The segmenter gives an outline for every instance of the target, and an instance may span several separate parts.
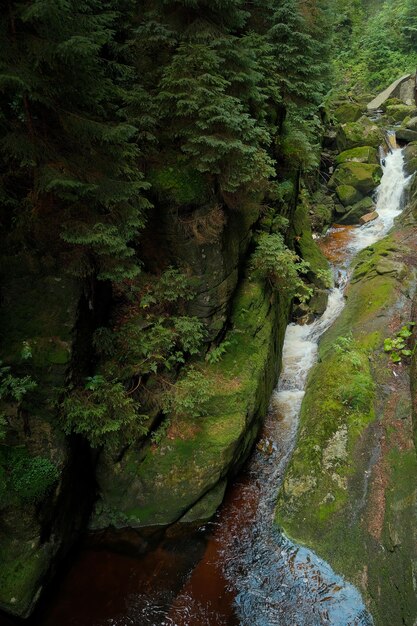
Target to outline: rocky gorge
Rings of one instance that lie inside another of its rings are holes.
[[[35,224],[21,246],[19,224],[8,224],[2,237],[0,319],[1,332],[0,499],[0,607],[6,619],[26,619],[28,624],[52,624],[54,599],[71,603],[77,620],[76,593],[63,599],[50,584],[54,578],[64,582],[67,555],[94,547],[109,556],[131,551],[137,559],[134,572],[168,541],[188,555],[181,575],[166,567],[178,578],[158,618],[135,605],[133,613],[117,615],[118,622],[163,624],[270,624],[278,613],[268,613],[264,621],[252,596],[266,597],[268,586],[257,588],[249,577],[276,582],[270,570],[257,569],[255,556],[247,551],[254,535],[275,567],[292,573],[296,562],[303,575],[293,578],[302,589],[293,603],[299,614],[274,599],[283,626],[304,618],[306,624],[342,623],[387,625],[414,624],[417,616],[415,589],[416,537],[416,359],[415,346],[417,239],[417,108],[409,95],[416,78],[410,75],[378,101],[377,110],[354,98],[337,100],[323,115],[321,162],[311,180],[293,166],[276,138],[278,184],[270,197],[256,186],[230,191],[168,152],[147,162],[148,200],[154,207],[140,237],[142,271],[139,278],[128,278],[123,288],[92,273],[81,280],[66,271],[71,255],[57,244],[53,203],[43,208],[47,217],[43,225]],[[195,600],[192,573],[211,565],[187,538],[209,529],[208,549],[218,542],[209,522],[214,518],[225,529],[215,574],[230,593],[219,612],[186,621],[177,614],[185,577],[189,584],[187,602]],[[290,437],[278,428],[289,416],[273,402],[285,389],[288,329],[316,329],[323,318],[326,323],[315,336],[310,370],[296,371],[303,384],[295,389],[297,410],[291,405]],[[298,291],[289,290],[271,272],[261,279],[255,257],[265,235],[286,248],[278,262],[299,268]],[[312,592],[313,576],[324,576],[320,558],[327,562],[329,595]],[[380,191],[390,171],[391,192],[400,178],[401,194],[382,206]],[[252,492],[233,490],[250,473],[258,472]],[[223,568],[222,559],[234,544],[237,569]],[[383,219],[385,209],[399,212],[394,224]],[[105,418],[103,406],[111,407],[112,421],[100,430]],[[328,315],[338,292],[338,317]],[[137,428],[133,436],[130,410],[134,404]],[[270,557],[285,552],[284,567]],[[152,586],[153,568],[140,584]],[[231,518],[242,522],[229,535]],[[123,386],[115,374],[127,370]],[[267,534],[259,516],[259,510],[268,522]],[[317,569],[305,574],[310,558]],[[252,567],[242,565],[242,553]]]

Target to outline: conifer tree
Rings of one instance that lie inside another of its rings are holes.
[[[132,80],[132,69],[123,59],[123,45],[118,40],[122,14],[124,21],[132,13],[133,3],[128,0],[82,0],[69,0],[20,2],[9,0],[9,11],[2,11],[0,38],[3,54],[0,63],[0,121],[3,139],[0,146],[1,164],[1,191],[4,204],[19,212],[23,203],[32,221],[47,223],[50,230],[59,229],[59,234],[67,244],[69,263],[75,272],[83,275],[94,272],[101,278],[119,279],[137,273],[138,267],[130,244],[143,224],[143,210],[148,206],[142,195],[144,182],[137,166],[139,151],[136,142],[137,130],[126,116],[129,100],[127,87]]]

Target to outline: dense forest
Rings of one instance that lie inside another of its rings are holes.
[[[365,116],[367,103],[397,79],[417,71],[417,0],[6,0],[0,15],[0,504],[0,610],[26,619],[32,613],[42,590],[81,536],[102,532],[197,523],[211,518],[222,502],[227,485],[246,463],[257,438],[279,375],[285,330],[289,320],[310,324],[325,312],[334,277],[318,239],[333,222],[356,225],[375,209],[371,196],[383,176],[376,153],[388,125],[402,126],[397,138],[408,144],[410,169],[417,165],[415,106],[391,97],[379,121]],[[365,406],[378,395],[367,378],[368,356],[351,339],[351,318],[341,340],[332,338],[340,363],[349,354],[357,387],[338,401],[358,432],[365,427]],[[335,557],[336,567],[349,578],[352,571]],[[408,340],[414,323],[409,315],[403,336]],[[318,450],[311,445],[307,454],[315,458]],[[321,398],[316,400],[330,409],[330,400]],[[339,365],[325,375],[337,377]],[[413,356],[404,342],[404,358]],[[322,425],[320,437],[332,435]],[[396,346],[385,351],[397,355]]]

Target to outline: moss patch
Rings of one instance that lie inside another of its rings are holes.
[[[336,157],[336,164],[341,164],[347,162],[355,162],[373,164],[379,164],[376,148],[369,146],[363,146],[344,151]]]
[[[341,185],[347,185],[355,188],[356,190],[365,195],[373,191],[380,182],[382,175],[382,170],[379,165],[353,162],[347,162],[339,165],[329,182],[329,188],[334,189]]]

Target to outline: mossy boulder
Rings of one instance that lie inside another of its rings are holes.
[[[417,140],[407,145],[403,152],[404,156],[404,166],[405,172],[409,175],[414,174],[417,170]]]
[[[218,363],[210,364],[204,361],[195,364],[206,379],[212,392],[206,416],[196,418],[175,416],[167,432],[161,431],[161,441],[156,445],[150,445],[142,449],[130,445],[117,460],[111,454],[103,452],[98,460],[97,473],[99,496],[96,509],[91,521],[92,528],[102,528],[111,525],[137,527],[171,524],[178,521],[204,520],[212,516],[222,499],[226,480],[230,473],[240,467],[249,454],[267,410],[271,392],[276,382],[283,340],[289,312],[289,302],[281,298],[277,301],[262,285],[248,277],[242,282],[234,299],[229,331],[225,338],[228,348]]]
[[[306,197],[298,205],[294,214],[291,225],[289,236],[292,240],[293,246],[300,257],[309,263],[310,267],[307,277],[313,284],[316,289],[324,289],[328,287],[325,277],[329,268],[329,264],[326,258],[314,239],[313,239],[310,220],[309,207],[306,201]]]
[[[360,147],[354,148],[347,150],[343,152],[337,156],[335,161],[337,165],[347,162],[353,162],[374,164],[378,164],[379,162],[377,154],[377,150],[371,146],[362,146]]]
[[[409,143],[415,141],[417,141],[417,131],[408,129],[409,128],[400,128],[396,129],[396,136],[398,140]]]
[[[340,201],[345,207],[354,204],[362,199],[362,194],[354,187],[350,185],[339,185],[336,189],[336,193]]]
[[[389,106],[403,106],[404,102],[399,98],[395,97],[391,98],[389,98],[381,105],[381,109],[385,112]]]
[[[403,124],[407,127],[405,128],[415,131],[417,131],[417,116],[413,116],[415,117],[412,117]]]
[[[345,185],[353,187],[359,192],[365,195],[373,191],[379,185],[382,175],[382,169],[379,165],[353,162],[347,162],[338,166],[328,184],[330,189],[335,189],[341,185]]]
[[[276,523],[296,542],[311,548],[337,571],[360,588],[377,626],[416,622],[417,599],[413,585],[413,570],[417,555],[416,510],[417,459],[413,442],[408,374],[404,365],[396,372],[383,350],[384,337],[395,335],[401,325],[412,319],[410,294],[414,291],[416,256],[415,225],[363,251],[356,260],[353,278],[347,293],[347,303],[339,318],[322,339],[319,348],[319,362],[311,372],[302,406],[298,441],[276,505]],[[411,247],[405,248],[401,241],[409,241]]]
[[[381,130],[377,125],[373,123],[366,117],[362,117],[356,122],[352,122],[340,125],[337,132],[337,144],[339,152],[342,152],[352,148],[363,146],[370,146],[376,148],[382,143],[384,138]]]
[[[412,106],[411,107],[404,104],[396,104],[394,105],[390,105],[386,106],[385,110],[387,115],[395,122],[401,122],[407,117],[411,116],[415,116],[417,112],[416,108]]]
[[[334,116],[339,123],[356,122],[362,115],[363,111],[363,107],[359,104],[352,102],[345,102],[336,107],[334,112]]]
[[[374,209],[375,205],[371,197],[366,197],[361,200],[352,206],[352,208],[337,219],[338,223],[341,224],[352,225],[361,223],[360,218],[369,213]]]

